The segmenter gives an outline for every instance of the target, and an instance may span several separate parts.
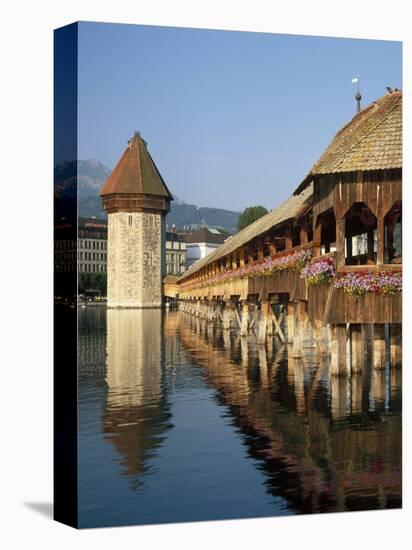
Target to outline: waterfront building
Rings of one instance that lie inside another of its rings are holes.
[[[54,223],[54,269],[55,273],[76,273],[76,242],[75,238],[76,225],[76,221],[69,220],[65,218],[62,218]]]
[[[160,307],[162,303],[162,278],[165,272],[165,216],[170,208],[170,202],[173,198],[148,151],[146,142],[142,139],[139,133],[135,133],[115,168],[105,183],[100,193],[104,207],[108,214],[108,242],[107,259],[108,285],[107,289],[108,307]]]
[[[187,268],[199,260],[204,258],[219,247],[223,242],[231,236],[231,234],[222,229],[202,228],[183,235],[186,242],[187,256]]]
[[[77,251],[78,269],[79,272],[88,272],[99,273],[107,271],[107,220],[92,218],[79,218],[78,223],[78,247]]]
[[[187,256],[186,242],[181,234],[171,231],[166,231],[166,240],[165,244],[166,248],[166,275],[173,275],[180,276],[185,272],[186,268],[186,254]]]
[[[55,225],[54,253],[55,271],[62,273],[75,272],[76,268],[80,272],[106,272],[107,258],[107,220],[92,218],[79,218],[77,226],[77,241],[73,238],[76,233],[76,222],[62,219]]]

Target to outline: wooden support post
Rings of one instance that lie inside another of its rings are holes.
[[[249,244],[247,247],[247,264],[250,265],[253,263],[253,254],[251,245]]]
[[[224,330],[223,333],[223,339],[224,347],[227,352],[230,352],[231,346],[231,342],[230,331],[228,330]],[[223,313],[224,315],[224,312]]]
[[[287,342],[287,340],[283,332],[281,325],[284,313],[282,308],[282,311],[281,309],[278,319],[273,311],[271,307],[270,309],[270,317],[273,322],[273,324],[270,324],[269,329],[272,329],[267,332],[271,335],[273,334],[273,326],[274,324],[275,329],[275,333],[279,338],[283,344]]]
[[[372,392],[375,403],[375,410],[384,410],[385,406],[386,396],[386,374],[385,369],[379,369],[374,369],[372,380]]]
[[[260,381],[261,387],[265,389],[268,387],[269,383],[268,371],[267,358],[266,347],[264,346],[259,346],[258,349],[259,364],[260,374]]]
[[[269,245],[269,251],[271,256],[274,256],[276,254],[277,250],[276,244],[273,242],[272,241]]]
[[[225,306],[223,312],[223,329],[228,331],[231,327],[231,322],[232,312],[230,308],[230,303],[226,301]]]
[[[389,324],[390,349],[390,366],[396,368],[401,367],[402,363],[402,325],[399,323],[395,324]]]
[[[305,318],[306,314],[305,308],[305,302],[300,301],[295,304],[295,317],[294,330],[293,351],[293,355],[296,359],[302,356],[302,351],[304,323]]]
[[[266,344],[266,338],[268,330],[268,326],[271,322],[271,315],[272,311],[270,302],[266,301],[261,303],[260,317],[258,329],[258,344]]]
[[[337,260],[337,266],[340,267],[345,265],[345,218],[336,220],[336,238]]]
[[[292,303],[288,303],[287,306],[287,340],[289,344],[292,344],[294,340],[295,328],[295,317],[294,306]]]
[[[325,326],[321,326],[319,330],[319,337],[318,344],[321,354],[326,356],[330,354],[331,352],[331,328],[330,324]]]
[[[391,409],[397,406],[401,409],[402,395],[402,372],[401,368],[393,368],[391,364],[390,375],[390,399]]]
[[[335,376],[338,375],[345,375],[347,371],[346,368],[346,348],[347,332],[345,324],[332,325],[331,357],[331,374]]]
[[[285,250],[291,249],[292,247],[293,242],[292,241],[292,226],[291,222],[289,222],[286,224],[285,231]]]
[[[240,263],[240,267],[243,267],[245,264],[245,257],[244,248],[242,247],[240,251],[239,257]]]
[[[364,351],[364,347],[362,339],[362,333],[360,324],[350,324],[350,345],[351,365],[351,369],[352,373],[361,373],[363,368],[365,356]]]
[[[377,264],[383,264],[384,262],[384,250],[385,246],[384,229],[384,219],[385,218],[381,217],[377,219]]]
[[[313,250],[313,256],[315,257],[319,257],[320,255],[321,236],[321,232],[322,228],[321,221],[319,221],[316,225],[313,232],[313,241],[314,245]]]
[[[295,362],[294,377],[294,388],[296,403],[297,414],[304,414],[306,411],[306,403],[304,387],[304,368],[302,360]]]
[[[249,306],[247,302],[243,301],[241,304],[241,321],[240,332],[240,336],[246,336],[248,335],[249,325]]]
[[[304,322],[304,326],[302,330],[302,347],[305,348],[312,349],[317,347],[316,342],[316,338],[311,324],[308,318],[307,313],[305,316]]]
[[[242,338],[241,339],[240,345],[241,347],[241,357],[242,363],[244,366],[248,366],[249,356],[248,339]]]
[[[373,335],[373,364],[375,369],[385,369],[386,357],[385,328],[384,324],[374,324],[373,327],[374,334]]]
[[[373,324],[362,324],[361,327],[362,340],[366,363],[371,365],[373,361]]]
[[[231,265],[232,269],[236,269],[237,267],[237,260],[236,253],[235,251],[232,255],[232,260]]]
[[[359,373],[353,373],[351,380],[351,405],[352,413],[360,413],[362,410],[363,388],[363,376]]]
[[[307,219],[305,218],[302,222],[300,229],[300,244],[302,245],[306,245],[308,242],[308,236]]]
[[[258,261],[260,261],[264,259],[264,249],[263,240],[264,239],[260,238],[258,240]]]
[[[346,376],[330,376],[331,398],[331,410],[332,418],[336,420],[345,417],[347,412],[347,388],[348,380]]]

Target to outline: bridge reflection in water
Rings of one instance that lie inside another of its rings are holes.
[[[83,526],[277,515],[281,513],[309,513],[401,507],[401,369],[364,369],[362,374],[345,377],[331,376],[329,367],[309,348],[300,359],[292,358],[291,347],[270,337],[264,345],[257,345],[254,336],[240,337],[236,331],[223,331],[218,325],[181,313],[162,313],[158,310],[102,310],[80,312],[80,436],[79,440],[80,520]],[[225,475],[225,468],[236,470],[239,463],[239,480],[235,471]],[[241,510],[235,503],[242,500]]]

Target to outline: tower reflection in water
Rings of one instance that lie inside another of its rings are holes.
[[[144,473],[148,473],[150,460],[162,444],[165,432],[170,428],[168,408],[164,390],[162,367],[162,313],[160,309],[108,309],[107,314],[107,334],[106,381],[108,390],[103,418],[103,429],[106,438],[114,447],[120,456],[121,474],[130,476],[130,486],[134,488],[138,487]]]

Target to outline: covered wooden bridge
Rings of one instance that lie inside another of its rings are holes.
[[[221,324],[225,330],[236,328],[242,337],[254,332],[259,343],[265,343],[268,337],[275,336],[282,342],[292,344],[294,356],[299,357],[306,347],[316,346],[322,354],[331,354],[331,373],[361,372],[370,351],[375,368],[385,368],[387,355],[394,366],[401,365],[402,279],[402,92],[396,91],[384,96],[359,112],[337,135],[304,180],[288,200],[225,242],[211,254],[196,263],[177,281],[165,281],[165,294],[177,298],[181,311]]]

